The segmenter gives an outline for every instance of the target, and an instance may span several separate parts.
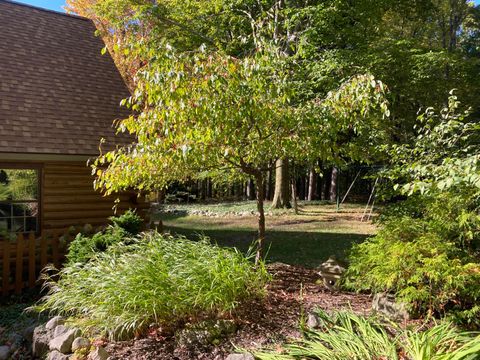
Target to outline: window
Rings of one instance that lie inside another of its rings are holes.
[[[0,234],[3,232],[12,232],[16,233],[23,232],[39,232],[39,170],[30,168],[6,168],[0,167]]]

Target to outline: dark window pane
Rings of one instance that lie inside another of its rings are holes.
[[[11,212],[12,206],[10,203],[0,203],[0,217],[8,217],[12,216]]]
[[[2,232],[7,231],[9,230],[8,223],[8,219],[2,218],[0,218],[0,236]]]
[[[26,218],[26,231],[28,232],[32,231],[36,232],[38,230],[37,227],[37,218],[33,217],[28,217],[30,218]]]
[[[23,218],[13,218],[13,227],[12,231],[15,232],[25,232],[26,230],[25,231],[24,220],[26,220],[22,217]]]

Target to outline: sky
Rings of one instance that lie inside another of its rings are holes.
[[[64,6],[65,2],[65,0],[14,0],[17,2],[24,3],[39,7],[50,9],[52,10],[64,12],[62,6]]]
[[[64,5],[65,1],[63,0],[15,0],[18,2],[29,4],[49,9],[63,12],[62,6]],[[480,4],[480,0],[474,0],[476,4]]]

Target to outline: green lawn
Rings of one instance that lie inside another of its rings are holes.
[[[375,232],[375,227],[369,222],[361,222],[363,207],[357,205],[347,204],[337,213],[335,205],[320,203],[311,204],[302,203],[299,215],[295,215],[293,210],[272,211],[266,220],[267,226],[267,247],[269,248],[267,260],[271,262],[281,261],[288,264],[303,265],[309,267],[316,267],[332,255],[343,258],[353,243],[362,241],[367,237]],[[232,215],[232,212],[242,212],[254,210],[254,202],[231,203],[190,205],[168,205],[168,210],[177,210],[176,214],[159,212],[158,216],[162,219],[166,230],[176,234],[181,234],[193,239],[201,235],[205,235],[209,237],[215,242],[223,246],[233,246],[245,252],[256,238],[256,232],[257,220],[255,215],[241,216]],[[200,216],[188,214],[193,210],[199,210],[219,214],[216,216]]]

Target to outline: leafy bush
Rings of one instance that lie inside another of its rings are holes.
[[[96,253],[106,251],[109,246],[122,242],[128,242],[142,230],[143,220],[134,210],[128,210],[122,215],[109,218],[113,225],[109,226],[103,230],[93,234],[89,231],[84,230],[76,235],[75,239],[70,243],[68,252],[66,256],[68,263],[87,263]]]
[[[285,345],[283,353],[261,352],[255,354],[258,359],[263,360],[325,359],[336,360],[363,360],[367,359],[410,360],[469,360],[477,359],[480,352],[480,337],[474,338],[473,334],[460,332],[449,323],[438,324],[423,332],[418,329],[410,330],[402,330],[396,327],[387,328],[373,318],[365,318],[349,312],[339,312],[331,315],[319,310],[317,315],[321,321],[320,329],[306,332],[305,338],[298,343]]]
[[[458,112],[459,102],[452,96],[449,100],[449,105],[439,113],[429,109],[419,117],[418,136],[412,144],[394,146],[391,150],[392,165],[385,175],[395,183],[394,190],[407,197],[406,201],[398,202],[389,207],[380,218],[382,228],[378,234],[364,243],[354,247],[350,256],[350,267],[346,273],[345,286],[360,291],[388,292],[395,294],[400,300],[408,303],[413,313],[422,314],[449,315],[456,321],[466,325],[480,326],[480,203],[480,148],[478,138],[479,123],[469,120],[469,112]]]
[[[113,216],[109,218],[113,225],[119,227],[123,229],[132,235],[136,235],[140,233],[143,225],[143,219],[133,210],[129,209],[123,214],[119,216]]]
[[[108,247],[126,240],[131,235],[121,227],[115,226],[110,226],[103,231],[95,233],[91,236],[80,233],[76,236],[74,240],[70,243],[67,255],[66,256],[68,264],[77,263],[85,264],[98,253],[106,251]]]
[[[206,238],[196,243],[181,237],[175,237],[153,233],[145,233],[131,244],[118,243],[109,247],[106,252],[95,254],[87,266],[71,263],[59,272],[58,281],[46,276],[46,287],[50,290],[35,309],[72,317],[75,322],[87,330],[91,329],[113,338],[125,338],[143,331],[151,324],[168,324],[187,319],[223,313],[235,309],[240,302],[263,295],[268,276],[262,263],[255,268],[247,258],[235,250],[222,248],[210,244]]]
[[[424,219],[413,219],[406,216],[388,221],[377,235],[363,243],[355,245],[350,256],[350,264],[344,282],[347,287],[360,291],[387,292],[394,293],[400,300],[409,304],[412,312],[418,315],[427,313],[443,315],[447,313],[456,313],[475,308],[480,295],[480,265],[464,251],[435,228],[435,223]],[[478,318],[473,316],[470,322]]]

